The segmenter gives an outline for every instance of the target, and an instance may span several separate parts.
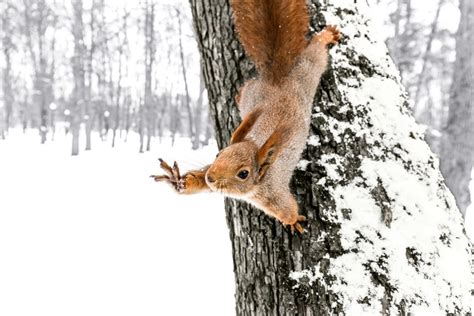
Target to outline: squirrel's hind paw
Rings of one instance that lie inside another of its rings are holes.
[[[342,36],[340,32],[337,28],[337,27],[333,25],[328,25],[330,26],[327,26],[320,32],[315,36],[314,40],[321,42],[325,45],[333,44],[337,44],[341,38]]]
[[[302,222],[306,221],[306,217],[302,215],[298,215],[297,219],[294,224],[289,224],[291,231],[292,235],[293,233],[294,235],[295,229],[301,234],[305,233],[304,232],[304,228],[301,226],[300,222]]]

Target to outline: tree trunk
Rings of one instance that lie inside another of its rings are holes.
[[[242,202],[226,199],[226,214],[232,243],[236,288],[236,311],[238,315],[329,315],[343,313],[350,315],[407,314],[411,312],[467,314],[470,310],[470,277],[469,243],[453,197],[446,188],[439,172],[437,160],[425,142],[423,132],[416,124],[408,109],[407,98],[396,69],[382,40],[376,37],[374,30],[364,12],[370,12],[365,1],[313,0],[310,9],[312,26],[318,31],[326,24],[338,24],[344,36],[341,44],[331,50],[331,62],[316,95],[308,145],[296,170],[291,185],[300,206],[300,212],[308,218],[304,235],[293,235],[279,223]],[[217,139],[220,148],[225,147],[240,118],[234,100],[237,89],[253,72],[235,35],[228,1],[190,0]]]
[[[178,34],[179,52],[184,85],[185,91],[185,102],[184,102],[188,116],[189,136],[191,140],[195,137],[197,137],[194,129],[193,122],[194,120],[191,107],[191,101],[189,93],[187,77],[186,65],[185,60],[183,49],[182,41],[182,37],[181,14],[179,9],[176,9],[176,13],[178,22]]]
[[[124,142],[127,142],[130,128],[131,122],[131,112],[130,114],[131,108],[131,99],[130,95],[127,95],[126,102],[126,113],[125,118],[126,116],[125,125],[125,137]]]
[[[199,148],[201,144],[201,138],[200,140],[202,125],[202,117],[205,86],[204,83],[204,79],[201,70],[200,75],[200,81],[199,94],[195,109],[194,114],[195,129],[194,136],[192,139],[192,149],[196,149],[195,150]]]
[[[115,100],[115,115],[113,132],[112,141],[112,148],[116,147],[115,146],[117,131],[119,129],[120,119],[120,107],[122,84],[121,85],[122,77],[122,57],[123,49],[121,46],[119,49],[118,73],[117,88]]]
[[[73,4],[74,16],[73,30],[74,44],[73,71],[74,82],[73,101],[74,104],[71,119],[72,146],[71,153],[74,156],[79,154],[79,141],[80,125],[82,120],[85,97],[85,78],[84,57],[85,53],[84,40],[83,10],[83,5],[82,0],[75,0]]]
[[[432,45],[438,31],[438,25],[440,13],[445,0],[439,0],[436,12],[431,27],[430,33],[427,40],[426,47],[423,55],[422,62],[422,69],[417,81],[416,86],[414,101],[414,106],[413,111],[416,115],[418,111],[422,88],[425,81],[426,74],[431,56]]]
[[[144,131],[144,104],[143,106],[141,99],[140,101],[138,117],[138,130],[140,143],[139,148],[139,153],[144,153],[144,136],[145,138]]]
[[[24,17],[26,38],[27,46],[32,63],[34,74],[33,85],[35,92],[33,97],[33,101],[36,107],[37,111],[38,122],[32,125],[39,128],[39,132],[42,144],[46,143],[47,135],[48,106],[51,99],[50,93],[52,90],[52,83],[51,79],[48,75],[47,68],[47,43],[46,34],[51,22],[55,20],[51,13],[48,3],[44,0],[36,1],[35,10],[31,10],[32,4],[30,0],[23,0],[24,10],[23,9]],[[48,52],[52,54],[53,52]]]
[[[92,79],[94,70],[93,65],[93,61],[96,49],[96,43],[97,39],[96,30],[96,17],[99,7],[101,8],[100,4],[95,1],[97,0],[92,0],[90,11],[89,22],[89,30],[90,34],[89,43],[89,48],[85,50],[87,54],[87,58],[85,58],[86,80],[87,84],[85,86],[85,107],[84,111],[85,115],[85,151],[91,150],[92,144],[92,138],[91,136],[95,117],[95,113],[93,113],[92,100]]]
[[[465,215],[466,209],[471,203],[469,188],[473,166],[474,154],[474,144],[472,138],[474,134],[474,53],[473,45],[474,39],[474,1],[460,1],[461,19],[456,41],[456,58],[453,79],[450,96],[450,101],[447,125],[444,132],[442,144],[441,165],[443,173],[446,178],[446,182],[456,198],[457,204],[463,215]]]
[[[155,113],[154,108],[152,90],[152,76],[156,50],[155,43],[154,25],[155,19],[155,3],[149,3],[146,0],[145,5],[145,23],[144,27],[145,43],[145,71],[144,102],[146,114],[147,134],[146,150],[150,152],[151,146],[151,138],[154,132]]]
[[[12,35],[12,28],[10,24],[11,20],[10,11],[15,10],[11,3],[8,2],[4,4],[4,11],[1,16],[2,26],[3,31],[2,38],[2,52],[4,60],[3,78],[2,82],[3,96],[3,107],[0,111],[4,111],[1,116],[2,116],[0,124],[0,129],[1,137],[3,140],[10,127],[12,115],[14,98],[12,86],[12,76],[11,72],[12,68],[11,55],[12,46],[13,46],[11,35]]]

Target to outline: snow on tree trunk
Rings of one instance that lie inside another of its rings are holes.
[[[330,66],[316,94],[308,145],[295,172],[291,186],[297,197],[302,214],[308,218],[305,235],[292,235],[279,223],[242,202],[226,200],[226,214],[232,243],[236,286],[236,310],[238,315],[323,315],[345,313],[349,315],[374,314],[405,314],[414,312],[467,314],[470,310],[470,281],[469,242],[465,234],[462,219],[453,197],[446,188],[438,167],[438,161],[427,146],[421,129],[416,124],[408,108],[407,97],[397,70],[388,54],[386,46],[367,15],[369,11],[365,1],[343,0],[313,0],[310,9],[314,28],[320,31],[325,24],[338,24],[344,36],[341,44],[331,50]],[[193,15],[212,115],[215,123],[217,140],[220,147],[224,147],[240,119],[234,99],[237,89],[244,80],[255,74],[235,35],[228,1],[191,0]]]
[[[474,1],[460,1],[461,19],[456,41],[456,60],[453,73],[453,82],[451,87],[450,102],[447,125],[443,138],[441,158],[441,166],[448,186],[451,190],[456,198],[457,204],[464,216],[467,208],[471,203],[471,198],[469,190],[469,186],[474,159],[474,143],[472,139],[474,132],[474,46]]]

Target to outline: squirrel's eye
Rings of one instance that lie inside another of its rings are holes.
[[[238,174],[237,176],[241,179],[243,180],[247,178],[249,174],[249,171],[245,170],[241,170]]]

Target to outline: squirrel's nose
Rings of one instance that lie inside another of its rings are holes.
[[[209,183],[214,183],[215,181],[215,179],[211,176],[208,174],[206,176],[208,184]]]

